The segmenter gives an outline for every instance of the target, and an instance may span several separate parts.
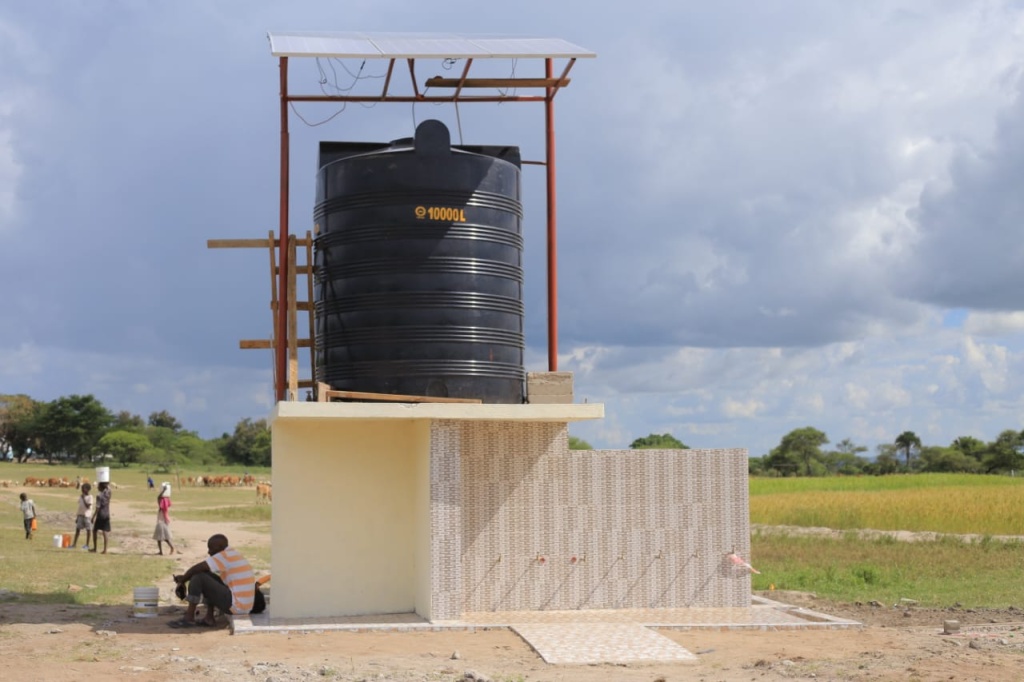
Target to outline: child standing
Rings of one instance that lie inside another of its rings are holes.
[[[33,501],[29,499],[26,493],[20,493],[20,508],[23,514],[25,534],[25,539],[33,540],[33,534],[36,516],[36,510]]]
[[[81,493],[78,503],[78,507],[76,517],[76,527],[74,539],[70,548],[76,548],[81,530],[86,530],[86,535],[84,549],[89,550],[92,538],[90,520],[94,500],[91,494],[91,486],[88,482],[81,484]]]

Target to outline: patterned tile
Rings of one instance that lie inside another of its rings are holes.
[[[696,662],[698,657],[666,637],[637,624],[605,623],[589,623],[585,624],[515,624],[510,628],[522,637],[545,662],[551,664],[585,664],[651,662]]]

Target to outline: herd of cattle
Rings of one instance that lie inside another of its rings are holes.
[[[181,479],[181,486],[196,487],[244,487],[256,485],[256,504],[268,503],[272,502],[272,487],[269,481],[257,481],[253,475],[247,474],[242,476],[228,475],[190,476]],[[84,483],[89,483],[89,479],[82,477],[77,477],[73,480],[66,477],[39,477],[27,476],[21,485],[25,487],[78,488]],[[0,480],[0,488],[11,488],[18,487],[17,482],[10,480]],[[111,488],[118,489],[117,483],[111,482]]]
[[[78,489],[84,483],[89,483],[89,479],[80,477],[73,480],[63,477],[59,477],[40,478],[29,476],[24,479],[23,486],[28,487],[74,488]],[[6,480],[0,482],[0,487],[16,487],[17,484],[12,481]],[[111,483],[111,487],[117,488],[116,484]]]
[[[242,476],[227,475],[189,476],[181,479],[182,485],[192,487],[226,487],[249,486],[256,484],[256,478],[250,474],[246,474]]]

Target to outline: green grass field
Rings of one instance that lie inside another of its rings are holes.
[[[1024,604],[1019,587],[1024,583],[1024,543],[993,541],[991,535],[1024,535],[1024,479],[960,474],[918,474],[906,476],[772,479],[752,478],[750,482],[751,523],[775,526],[822,527],[845,530],[864,529],[926,531],[949,534],[975,534],[983,537],[979,543],[948,536],[934,541],[909,543],[886,539],[865,539],[851,532],[838,539],[805,536],[753,533],[752,562],[763,574],[754,576],[753,589],[786,589],[816,592],[819,596],[844,601],[880,601],[888,604],[907,597],[925,605],[1005,606]]]
[[[862,529],[930,531],[984,536],[976,543],[951,537],[914,543],[862,538],[853,532],[832,538],[754,532],[750,561],[762,574],[753,576],[753,589],[808,590],[830,600],[894,602],[907,597],[927,606],[1024,606],[1020,588],[1024,581],[1024,543],[992,540],[994,535],[1024,535],[1024,480],[1018,478],[960,475],[915,475],[905,476],[804,479],[750,479],[750,507],[752,524]],[[25,600],[55,603],[125,604],[135,586],[149,584],[171,571],[172,561],[124,554],[88,557],[96,561],[83,561],[81,554],[48,546],[52,534],[68,530],[47,525],[47,512],[75,513],[76,490],[40,488],[31,492],[44,519],[30,552],[23,534],[16,490],[0,490],[0,556],[3,560],[0,587],[22,595]],[[199,489],[174,486],[175,515],[181,519],[204,520],[225,519],[270,534],[270,507],[253,505],[253,489]],[[145,471],[120,467],[111,467],[117,504],[155,512],[155,492],[147,489]],[[21,481],[27,476],[95,476],[92,467],[0,464],[0,478]],[[254,564],[269,567],[270,547],[247,549]],[[270,478],[269,470],[249,471],[259,478]],[[167,474],[154,476],[155,482],[177,479]],[[180,472],[182,477],[210,472]]]

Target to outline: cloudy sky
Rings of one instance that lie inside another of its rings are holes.
[[[232,430],[238,419],[267,416],[272,404],[270,351],[238,351],[237,340],[270,336],[267,259],[261,251],[207,251],[207,238],[259,238],[277,226],[278,73],[265,36],[268,30],[310,30],[499,33],[560,37],[599,53],[574,67],[572,85],[557,98],[561,369],[574,371],[577,400],[605,403],[607,419],[571,429],[597,447],[624,447],[637,436],[669,431],[692,447],[742,447],[763,455],[793,428],[809,425],[873,448],[909,428],[927,444],[946,444],[961,434],[987,439],[1024,423],[1024,5],[1013,1],[706,2],[637,0],[600,6],[588,0],[498,2],[383,0],[265,2],[253,0],[43,0],[5,5],[0,16],[0,393],[26,393],[39,400],[92,392],[112,410],[169,411],[205,438]],[[410,135],[417,122],[433,116],[460,130],[467,144],[517,144],[527,159],[543,155],[543,107],[526,104],[461,107],[387,104],[369,108],[305,104],[292,113],[292,226],[302,232],[311,225],[316,144],[322,139],[382,141]],[[546,370],[543,171],[525,168],[527,370]],[[320,91],[313,60],[293,60],[292,92]],[[446,75],[440,62],[419,64],[421,75]],[[384,62],[365,64],[363,75],[383,75]],[[352,80],[338,68],[340,87]]]

